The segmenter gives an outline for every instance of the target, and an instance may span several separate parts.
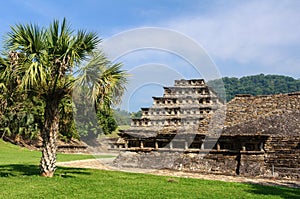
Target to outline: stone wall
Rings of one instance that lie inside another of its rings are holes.
[[[238,165],[237,171],[239,175],[246,176],[264,176],[268,173],[266,173],[265,160],[265,154],[243,154],[243,152],[240,156],[240,165]]]
[[[58,146],[57,152],[64,153],[86,153],[84,154],[88,153],[88,151],[87,146]]]
[[[234,175],[236,174],[236,170],[238,163],[236,154],[224,153],[226,154],[218,153],[215,153],[211,154],[181,154],[174,163],[172,169],[186,171],[199,172],[206,173],[223,174]]]
[[[264,155],[241,155],[234,153],[215,153],[205,154],[193,153],[165,152],[151,152],[147,153],[141,152],[130,152],[121,152],[119,156],[114,160],[114,165],[118,167],[129,167],[151,169],[169,169],[192,172],[212,173],[217,174],[221,174],[234,175],[238,174],[246,176],[256,176],[264,174]]]
[[[160,152],[156,151],[146,152],[128,152],[130,151],[121,152],[114,162],[114,165],[118,167],[129,167],[151,169],[170,169],[183,171],[207,173],[231,175],[252,176],[250,177],[259,176],[282,178],[300,179],[299,158],[300,149],[299,145],[300,141],[299,137],[290,139],[273,137],[266,142],[265,151],[248,151],[232,152],[212,151],[207,154],[175,152]]]
[[[114,161],[114,166],[121,167],[141,168],[150,169],[170,169],[174,167],[174,162],[176,161],[180,154],[177,152],[131,152],[127,151],[125,152],[121,152],[118,156]]]
[[[277,137],[273,136],[269,138],[265,145],[266,157],[266,169],[272,173],[272,166],[274,171],[273,175],[280,177],[287,178],[293,178],[300,179],[300,136],[287,136]]]

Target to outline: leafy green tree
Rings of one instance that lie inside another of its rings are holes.
[[[0,88],[1,86],[0,95],[0,130],[1,138],[6,138],[7,140],[9,136],[12,140],[18,142],[20,137],[24,138],[33,139],[39,135],[42,115],[41,112],[42,106],[41,101],[37,98],[33,96],[29,99],[25,93],[20,92],[16,89],[18,85],[18,81],[13,81],[5,82],[4,76],[2,74],[6,75],[6,77],[12,75],[10,74],[5,74],[5,67],[9,67],[9,61],[6,59],[0,58]]]
[[[60,105],[62,101],[70,96],[75,85],[83,86],[84,79],[87,84],[85,86],[91,86],[92,92],[90,93],[95,103],[98,102],[113,100],[112,97],[122,94],[122,89],[119,91],[112,89],[118,87],[123,88],[121,84],[107,74],[99,74],[98,68],[103,68],[102,64],[109,64],[103,55],[99,56],[93,54],[100,40],[96,34],[80,30],[75,33],[70,27],[65,19],[60,23],[56,20],[51,23],[49,27],[41,27],[31,24],[21,24],[14,26],[7,36],[6,44],[10,65],[6,65],[3,74],[6,83],[12,81],[17,83],[16,90],[29,96],[36,96],[44,102],[43,119],[44,119],[41,131],[41,135],[43,139],[43,148],[40,166],[42,176],[52,177],[55,171],[56,167],[57,136],[59,131],[60,115]],[[74,78],[73,74],[73,69],[77,69],[81,72]],[[83,61],[87,61],[87,66],[80,68],[75,67],[82,65]],[[85,74],[84,78],[79,74]],[[119,74],[124,74],[120,70]],[[119,64],[116,68],[120,69]],[[94,71],[90,75],[91,70]],[[106,77],[101,79],[104,75]]]
[[[124,110],[120,110],[119,108],[115,110],[114,109],[113,114],[115,119],[118,125],[130,125],[131,121],[130,117],[130,113]]]
[[[140,110],[137,112],[132,112],[131,114],[131,118],[134,119],[138,119],[142,117],[142,111]]]
[[[59,107],[60,111],[59,131],[60,139],[66,142],[67,142],[74,138],[79,140],[80,136],[76,128],[76,126],[74,120],[74,108],[75,108],[72,100],[70,96],[65,96],[67,97],[63,98],[61,102]]]
[[[99,109],[97,115],[98,121],[104,134],[106,135],[110,134],[117,129],[118,125],[113,115],[113,110],[109,109]]]

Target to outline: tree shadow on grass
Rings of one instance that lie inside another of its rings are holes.
[[[40,171],[39,166],[35,165],[21,164],[9,164],[7,165],[0,165],[0,177],[9,177],[28,176],[38,176],[40,175]],[[69,178],[76,177],[76,175],[91,175],[91,173],[87,170],[89,169],[80,168],[62,167],[58,167],[55,173],[55,176],[59,176],[65,178]]]
[[[88,169],[82,168],[63,167],[58,167],[56,171],[56,174],[54,175],[59,176],[65,178],[72,178],[77,176],[75,175],[90,175],[92,174]]]
[[[274,196],[280,196],[280,198],[291,199],[299,199],[300,197],[300,189],[298,188],[289,188],[278,186],[266,186],[254,184],[250,184],[250,190],[247,191],[250,192],[250,193],[258,195],[262,195],[267,196],[265,195]]]

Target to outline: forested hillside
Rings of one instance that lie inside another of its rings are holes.
[[[230,77],[226,77],[222,78],[226,92],[226,100],[229,101],[237,94],[265,95],[295,92],[300,91],[300,79],[295,79],[291,77],[278,75],[268,75],[260,74],[252,76],[247,76],[240,78]],[[215,88],[221,87],[220,80],[214,80],[208,82],[209,85]]]

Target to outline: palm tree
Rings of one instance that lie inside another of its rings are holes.
[[[56,142],[59,129],[59,105],[64,98],[71,95],[73,88],[77,81],[82,83],[82,78],[73,76],[73,71],[84,62],[93,61],[93,66],[99,67],[101,65],[110,63],[103,57],[94,62],[94,52],[100,41],[97,34],[80,30],[75,34],[65,20],[60,23],[56,19],[51,23],[49,27],[41,27],[31,24],[22,25],[22,24],[17,25],[8,33],[6,43],[6,48],[9,52],[10,63],[10,67],[6,67],[4,74],[11,74],[19,84],[18,88],[24,92],[41,98],[45,102],[44,115],[44,123],[41,131],[41,135],[43,139],[43,146],[42,157],[40,162],[41,176],[52,177],[56,169],[56,154],[57,146]],[[107,94],[106,90],[110,91],[109,95],[114,92],[109,81],[113,81],[108,78],[100,80],[101,74],[98,78],[92,79],[94,87],[92,100],[104,99]],[[96,74],[103,71],[94,71]],[[116,67],[112,64],[112,68]],[[115,83],[112,84],[120,85]]]
[[[124,86],[127,82],[127,75],[121,68],[121,63],[113,64],[100,52],[95,52],[87,64],[82,67],[78,67],[74,75],[78,77],[75,84],[73,95],[73,101],[76,106],[76,113],[74,118],[76,123],[77,130],[80,130],[79,135],[80,133],[82,139],[88,144],[93,146],[96,144],[95,140],[100,132],[106,134],[112,129],[107,129],[107,122],[112,119],[112,111],[111,109],[112,105],[118,104],[125,90]],[[102,118],[97,116],[104,112],[110,115],[105,117],[105,123]],[[101,129],[99,126],[100,123]]]

